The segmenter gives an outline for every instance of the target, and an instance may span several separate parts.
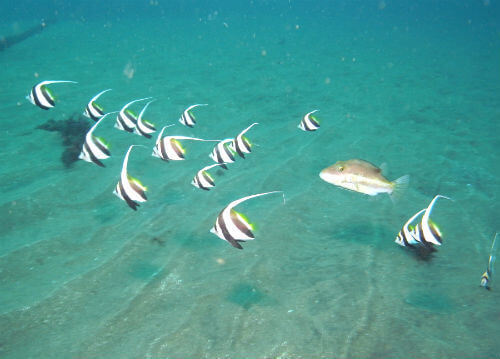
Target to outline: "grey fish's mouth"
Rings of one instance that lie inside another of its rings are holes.
[[[332,183],[331,179],[329,178],[328,174],[323,171],[322,170],[319,174],[319,177],[324,181],[330,183]]]

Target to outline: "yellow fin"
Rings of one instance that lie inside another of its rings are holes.
[[[147,191],[147,187],[142,184],[139,179],[133,177],[129,175],[127,175],[128,179],[133,182],[140,188],[144,191]]]
[[[249,219],[243,214],[233,209],[232,211],[236,217],[244,223],[250,230],[254,230],[254,224],[250,223]]]

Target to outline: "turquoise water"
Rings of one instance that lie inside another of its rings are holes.
[[[6,36],[34,25],[43,11],[59,10],[57,23],[0,53],[1,172],[0,283],[0,357],[7,358],[386,358],[390,357],[499,358],[499,289],[494,275],[491,292],[479,287],[494,233],[498,231],[500,79],[500,15],[498,2],[477,1],[410,4],[390,1],[318,2],[314,5],[293,1],[222,3],[185,2],[153,5],[143,2],[103,8],[55,2],[41,9],[27,5],[8,8],[0,28]],[[212,170],[217,186],[207,193],[189,184],[198,170],[213,162],[208,157],[214,143],[185,142],[186,161],[166,163],[150,155],[154,141],[113,129],[114,119],[104,120],[95,133],[111,142],[111,154],[104,169],[80,160],[68,168],[61,162],[62,136],[35,128],[50,119],[63,120],[83,110],[91,96],[106,88],[113,88],[98,102],[111,112],[135,98],[155,97],[145,116],[159,127],[176,123],[167,133],[211,139],[230,138],[253,122],[260,122],[247,135],[256,145],[246,159],[239,159],[226,171]],[[385,175],[392,180],[409,173],[411,186],[395,204],[384,193],[374,198],[335,187],[320,180],[319,171],[337,161],[360,157],[377,165],[386,164]],[[439,193],[455,200],[438,202],[432,215],[444,233],[444,243],[430,261],[423,261],[393,242],[403,223]],[[230,202],[246,195],[275,190],[285,191],[286,205],[279,195],[257,198],[237,207],[257,224],[256,240],[244,243],[242,252],[208,232],[220,211]],[[135,212],[112,194],[119,177],[123,157],[130,144],[146,145],[132,150],[128,172],[148,186],[148,200]],[[80,83],[50,86],[57,97],[57,107],[45,112],[24,99],[33,85],[42,80],[74,80]],[[176,122],[184,109],[195,102],[210,105],[196,110],[198,124],[192,130]],[[317,108],[321,129],[307,134],[296,127],[304,114]]]

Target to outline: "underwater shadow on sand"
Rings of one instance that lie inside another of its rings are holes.
[[[87,119],[78,113],[73,113],[70,117],[65,120],[55,120],[51,119],[44,123],[36,127],[36,129],[40,129],[51,132],[58,132],[62,139],[62,144],[64,149],[60,159],[67,169],[68,168],[72,167],[73,163],[77,161],[83,145],[87,131],[91,128],[91,125]]]
[[[230,290],[226,298],[229,302],[236,304],[246,310],[247,310],[254,306],[259,305],[275,305],[277,301],[256,286],[249,283],[238,283],[233,286]]]

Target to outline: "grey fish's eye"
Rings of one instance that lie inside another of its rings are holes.
[[[345,169],[344,168],[343,166],[339,166],[338,169],[339,172],[341,172]]]

